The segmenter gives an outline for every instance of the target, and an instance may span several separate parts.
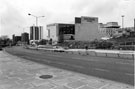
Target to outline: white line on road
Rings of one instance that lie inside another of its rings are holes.
[[[125,75],[131,76],[135,76],[134,74],[129,73],[125,73]]]
[[[109,72],[109,70],[98,68],[94,68],[95,70],[102,71]]]
[[[118,64],[129,65],[134,65],[134,64],[121,62],[115,62]]]

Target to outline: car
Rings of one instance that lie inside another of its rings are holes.
[[[55,52],[65,52],[65,48],[64,48],[60,46],[54,46],[53,48]]]

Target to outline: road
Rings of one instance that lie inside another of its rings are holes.
[[[97,57],[83,56],[70,54],[64,53],[49,52],[33,50],[25,49],[21,47],[15,47],[11,48],[7,48],[6,51],[14,55],[16,55],[20,57],[22,57],[26,59],[34,61],[45,64],[57,67],[64,69],[65,69],[82,73],[89,75],[98,77],[111,80],[128,84],[133,85],[134,85],[134,61],[132,60],[121,59],[113,58]]]

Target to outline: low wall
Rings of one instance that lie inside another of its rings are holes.
[[[104,53],[99,52],[89,51],[70,51],[67,53],[70,53],[80,55],[93,56],[106,57],[120,58],[127,59],[133,59],[134,60],[135,59],[135,55],[133,54],[127,54],[113,53],[106,53],[102,52]]]
[[[107,50],[109,51],[105,50],[92,50],[94,49],[90,50],[80,49],[76,49],[62,50],[52,49],[40,48],[36,48],[31,47],[31,48],[28,49],[32,49],[45,51],[60,52],[64,52],[70,54],[80,55],[87,56],[91,56],[106,57],[120,58],[125,59],[133,59],[134,60],[135,59],[135,55],[134,52],[129,52],[131,51],[127,52],[129,51],[119,51]]]

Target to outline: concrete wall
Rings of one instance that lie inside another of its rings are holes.
[[[98,29],[98,18],[94,17],[81,17],[81,23],[76,23],[75,26],[75,40],[80,41],[91,41],[95,39],[100,39],[100,33]]]
[[[58,24],[49,24],[51,25],[47,25],[48,34],[48,38],[52,39],[54,41],[58,41]]]

